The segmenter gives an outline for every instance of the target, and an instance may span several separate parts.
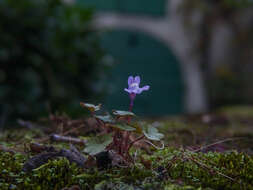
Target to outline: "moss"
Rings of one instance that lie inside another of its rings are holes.
[[[242,105],[240,106],[236,106],[224,107],[219,110],[220,113],[227,115],[227,116],[232,118],[233,117],[249,118],[251,117],[252,119],[253,115],[253,107],[251,106],[244,105],[244,106]]]
[[[242,189],[253,189],[253,158],[243,153],[232,152],[222,153],[194,153],[172,148],[167,148],[163,150],[156,151],[151,155],[143,155],[144,159],[152,161],[152,169],[145,169],[143,165],[137,161],[134,167],[126,168],[113,168],[105,170],[98,170],[94,168],[87,170],[80,169],[74,164],[70,164],[68,160],[61,158],[57,160],[51,161],[28,173],[22,172],[23,163],[27,160],[26,156],[19,154],[15,154],[0,152],[0,173],[1,171],[0,186],[0,190],[15,189],[41,189],[45,190],[50,189],[60,189],[64,187],[69,187],[73,185],[78,185],[83,189],[121,189],[118,187],[128,187],[128,189],[166,189],[166,190],[215,189],[233,190]],[[213,169],[207,169],[200,166],[190,159],[184,158],[192,158]],[[213,171],[218,171],[237,180],[235,182]],[[176,156],[178,158],[173,164],[172,161]],[[159,168],[165,170],[161,172]]]
[[[155,154],[150,157],[154,165],[153,167],[163,166],[164,168],[168,168],[168,164],[171,163],[168,172],[170,179],[178,180],[182,180],[186,184],[194,186],[209,187],[216,189],[253,189],[253,157],[245,154],[236,152],[218,153],[210,152],[206,154],[200,153],[194,153],[187,151],[183,151],[172,149],[165,149],[165,150],[156,152]],[[176,161],[172,165],[172,161],[175,156],[177,157]],[[223,174],[234,179],[235,181],[223,176]]]
[[[104,180],[107,180],[111,178],[117,180],[121,180],[130,183],[140,180],[140,181],[146,177],[151,176],[151,171],[144,171],[137,167],[128,168],[122,169],[114,169],[99,171],[96,169],[84,170],[79,168],[74,164],[70,164],[69,161],[63,158],[56,160],[50,161],[42,166],[27,173],[22,172],[22,168],[26,158],[24,155],[18,154],[5,153],[1,152],[0,155],[0,173],[1,171],[0,188],[2,190],[8,189],[11,187],[15,189],[41,189],[45,190],[50,189],[59,189],[73,185],[77,184],[83,189],[93,189],[95,185],[99,183]]]
[[[0,153],[0,160],[2,164],[0,166],[0,170],[3,175],[1,179],[0,186],[2,190],[9,189],[11,185],[15,189],[45,189],[45,190],[54,188],[55,189],[60,189],[68,185],[72,185],[74,180],[73,181],[73,176],[77,175],[81,170],[74,165],[69,164],[68,160],[64,159],[54,160],[55,161],[50,161],[46,164],[28,173],[24,173],[22,170],[23,164],[26,159],[23,155],[19,155],[17,154],[13,155],[9,153]]]

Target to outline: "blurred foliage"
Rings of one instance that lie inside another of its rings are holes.
[[[0,111],[1,121],[8,119],[21,117],[26,118],[35,118],[40,114],[46,113],[57,110],[66,111],[71,114],[79,112],[79,100],[90,98],[102,91],[95,84],[102,75],[104,64],[102,63],[103,55],[98,43],[96,31],[91,27],[92,11],[88,9],[78,7],[73,4],[66,4],[59,0],[24,0],[20,1],[10,0],[1,0],[0,3],[0,100]]]
[[[252,106],[244,105],[245,106],[240,106],[224,107],[222,108],[218,111],[228,116],[229,117],[234,118],[238,117],[245,118],[253,118],[253,108]]]
[[[195,49],[200,56],[201,60],[201,66],[203,70],[211,107],[214,108],[221,105],[244,104],[252,104],[253,89],[252,86],[253,79],[252,72],[253,67],[252,66],[253,56],[252,52],[253,46],[253,39],[252,35],[253,27],[253,0],[208,0],[204,1],[200,0],[195,0],[189,1],[185,0],[181,7],[181,10],[184,16],[185,27],[191,32],[198,32],[198,40]],[[226,30],[230,30],[230,38],[228,44],[231,49],[229,50],[230,54],[226,54],[227,58],[223,58],[215,63],[211,63],[213,52],[213,41],[218,34],[216,32],[221,28]],[[193,18],[196,13],[199,13],[199,23],[196,23]],[[212,65],[219,65],[219,67],[214,66]]]
[[[253,5],[253,4],[252,0],[222,0],[224,1],[220,1],[224,4],[223,5],[232,8],[230,7],[237,8],[243,8]]]
[[[213,100],[214,101],[212,106],[220,106],[238,104],[243,104],[242,91],[242,87],[243,87],[241,79],[237,77],[237,74],[232,71],[229,67],[224,67],[222,66],[217,68],[215,74],[214,79],[209,83],[210,90],[209,88],[210,93],[210,96]]]

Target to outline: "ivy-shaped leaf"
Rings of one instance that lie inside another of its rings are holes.
[[[131,123],[130,126],[134,128],[135,128],[135,132],[137,133],[141,133],[142,135],[143,131],[143,130],[140,123],[136,122],[135,123]]]
[[[136,115],[132,112],[126,111],[114,110],[112,113],[117,116],[122,116],[120,117],[127,116],[134,116]]]
[[[160,141],[164,136],[163,134],[158,132],[157,128],[154,127],[150,125],[146,126],[143,128],[143,133],[149,140]]]
[[[114,121],[114,119],[110,116],[112,115],[103,115],[105,116],[99,115],[95,115],[95,119],[96,118],[104,122],[105,123],[113,123]]]
[[[89,110],[90,112],[94,112],[100,110],[101,106],[101,104],[97,105],[97,106],[92,104],[80,102],[80,105],[85,108]]]
[[[113,124],[115,125],[110,125],[111,127],[116,128],[121,130],[130,131],[135,131],[136,129],[126,124]]]
[[[111,134],[107,134],[105,135],[99,136],[90,138],[87,142],[84,151],[85,152],[91,155],[95,155],[105,150],[105,149],[113,140],[112,136]]]

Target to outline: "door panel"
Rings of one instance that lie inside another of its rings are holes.
[[[164,16],[166,11],[166,8],[167,0],[77,0],[77,3],[79,3],[87,7],[92,7],[99,11],[109,11],[125,13],[132,14],[143,14],[155,16]]]
[[[120,109],[127,110],[129,102],[128,94],[124,90],[127,86],[127,82],[128,76],[133,75],[133,76],[140,75],[141,77],[141,87],[145,85],[150,85],[150,90],[144,92],[136,97],[133,111],[139,115],[159,115],[174,114],[183,112],[183,98],[184,90],[178,61],[172,52],[164,45],[160,42],[144,34],[136,32],[120,30],[114,31],[104,33],[101,38],[101,42],[103,47],[107,53],[112,55],[117,61],[117,62],[112,71],[109,80],[109,94],[106,100],[106,105],[108,109]]]

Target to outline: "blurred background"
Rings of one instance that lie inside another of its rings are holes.
[[[253,101],[253,90],[252,86],[253,78],[253,0],[247,0],[111,0],[24,0],[20,1],[10,0],[0,0],[0,128],[9,123],[15,123],[18,118],[33,120],[54,112],[66,113],[74,117],[80,116],[83,112],[79,105],[80,101],[95,103],[103,103],[106,110],[115,109],[127,110],[129,101],[127,93],[123,91],[127,86],[127,79],[129,75],[141,75],[141,86],[150,85],[150,90],[137,96],[134,111],[137,115],[156,116],[203,113],[217,109],[221,107],[235,105],[251,105]]]

